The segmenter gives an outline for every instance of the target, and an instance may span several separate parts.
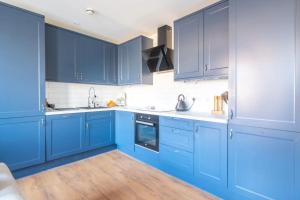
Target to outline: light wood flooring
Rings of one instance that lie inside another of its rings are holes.
[[[26,200],[103,200],[191,200],[208,200],[217,199],[208,194],[188,185],[153,168],[137,161],[117,151],[113,151],[108,153],[93,157],[70,164],[49,170],[32,176],[26,177],[17,181],[19,187]]]

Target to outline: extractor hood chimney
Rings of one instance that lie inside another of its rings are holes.
[[[170,26],[166,25],[159,28],[158,29],[158,46],[150,49],[144,50],[143,53],[144,58],[146,61],[150,72],[154,72],[163,71],[174,69],[173,62],[173,58],[172,41],[172,29]]]

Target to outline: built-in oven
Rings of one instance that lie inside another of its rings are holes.
[[[159,150],[159,116],[153,115],[136,113],[135,118],[135,144],[158,152]]]

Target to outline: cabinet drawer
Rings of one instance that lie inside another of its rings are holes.
[[[170,127],[186,130],[190,130],[191,131],[193,130],[193,126],[194,124],[192,120],[183,119],[170,117],[160,117],[160,125]]]
[[[193,132],[184,130],[161,126],[160,129],[160,143],[184,150],[186,151],[193,152]]]
[[[160,155],[159,153],[160,161],[161,165],[162,163],[162,168],[171,173],[181,173],[183,172],[187,174],[193,174],[193,154],[189,152],[181,150],[177,148],[172,147],[165,145],[160,145]]]
[[[99,111],[101,112],[96,112],[86,113],[86,120],[92,120],[99,119],[107,117],[110,117],[111,115],[111,111]]]

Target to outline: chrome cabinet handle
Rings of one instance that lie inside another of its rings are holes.
[[[233,115],[234,115],[232,108],[230,111],[230,119],[233,119]]]
[[[86,123],[86,129],[89,129],[89,125],[90,124]]]
[[[229,134],[229,138],[232,139],[233,135],[233,131],[234,130],[230,129]]]
[[[208,64],[205,64],[205,71],[208,71]]]

